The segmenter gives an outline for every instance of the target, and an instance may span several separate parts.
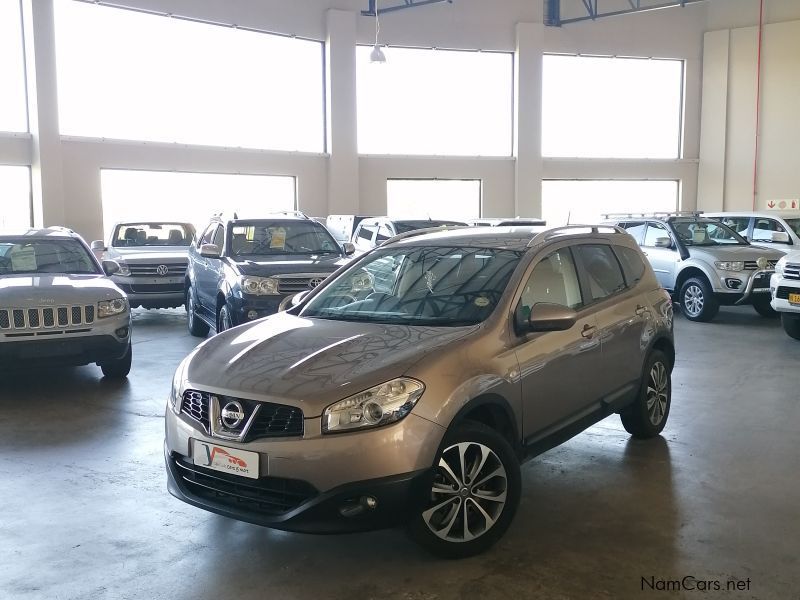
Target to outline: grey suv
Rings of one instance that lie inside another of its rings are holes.
[[[129,307],[125,294],[105,275],[115,272],[117,265],[112,261],[105,262],[102,269],[86,244],[77,234],[62,228],[49,228],[0,233],[0,368],[14,368],[22,364],[49,365],[80,365],[96,362],[107,377],[126,377],[131,367],[131,324]]]
[[[718,312],[720,305],[751,304],[761,316],[773,317],[776,313],[770,305],[770,279],[778,260],[783,256],[782,252],[752,245],[733,230],[716,220],[704,217],[698,212],[685,212],[648,215],[605,215],[611,222],[625,229],[643,249],[661,285],[678,299],[687,320],[704,322],[712,320]]]
[[[632,238],[618,228],[596,226],[536,232],[530,228],[465,228],[440,232],[414,232],[395,238],[339,271],[285,312],[221,333],[198,347],[176,370],[166,412],[165,455],[170,493],[190,504],[235,519],[285,530],[324,533],[364,530],[406,523],[413,538],[436,554],[452,557],[470,556],[487,548],[505,532],[514,517],[521,494],[520,463],[560,443],[614,412],[620,414],[626,431],[645,439],[660,434],[669,415],[674,355],[671,303]]]

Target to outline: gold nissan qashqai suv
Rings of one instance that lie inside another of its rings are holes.
[[[167,407],[165,451],[169,492],[187,503],[235,519],[284,530],[317,533],[360,531],[405,523],[413,538],[437,555],[462,558],[485,550],[509,528],[521,497],[520,464],[617,412],[627,432],[644,439],[661,433],[669,414],[674,350],[671,303],[632,237],[615,226],[574,226],[549,230],[527,227],[418,231],[398,236],[337,271],[313,291],[300,293],[287,311],[225,331],[201,344],[176,370]]]

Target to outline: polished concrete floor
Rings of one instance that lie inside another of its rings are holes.
[[[671,419],[662,437],[649,442],[632,441],[614,416],[524,466],[523,501],[511,530],[491,552],[461,562],[434,560],[398,531],[327,537],[282,533],[230,520],[187,506],[167,495],[162,455],[163,411],[174,368],[197,341],[187,335],[182,311],[142,311],[135,314],[134,368],[126,383],[104,382],[97,367],[0,374],[0,599],[367,599],[442,600],[454,598],[606,598],[669,597],[800,599],[800,344],[784,335],[777,321],[763,319],[747,308],[725,309],[712,324],[694,324],[676,317],[678,352]],[[725,594],[657,591],[687,576],[702,581],[737,582],[750,589]]]

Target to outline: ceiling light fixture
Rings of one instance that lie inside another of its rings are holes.
[[[379,16],[378,14],[377,1],[375,7],[375,42],[372,50],[370,54],[370,63],[386,63],[386,58],[378,42],[378,40],[380,29]]]

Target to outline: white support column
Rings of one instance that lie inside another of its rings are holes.
[[[325,51],[326,61],[326,103],[328,164],[328,214],[355,214],[359,212],[359,162],[357,149],[356,66],[357,16],[355,12],[332,9],[327,11],[327,35]]]
[[[64,201],[62,156],[58,117],[56,61],[53,0],[22,0],[23,23],[26,64],[29,124],[32,138],[32,184],[34,224],[38,226],[63,225],[67,224]]]
[[[515,59],[515,145],[514,153],[516,158],[515,181],[515,216],[541,217],[542,211],[542,171],[541,134],[542,104],[542,66],[544,26],[540,23],[518,23],[516,27],[517,45]]]

